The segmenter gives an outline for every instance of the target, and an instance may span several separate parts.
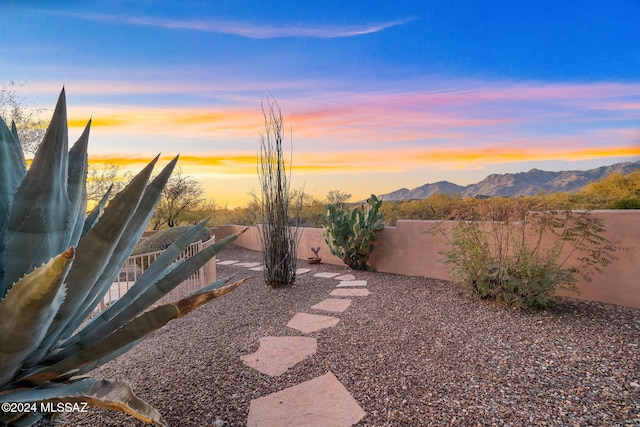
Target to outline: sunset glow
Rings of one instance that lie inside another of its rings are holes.
[[[640,6],[632,3],[607,10],[586,5],[579,10],[557,3],[529,6],[525,14],[517,5],[502,5],[499,18],[493,5],[477,9],[472,2],[429,4],[409,1],[371,7],[365,2],[287,6],[287,16],[273,13],[280,7],[244,9],[195,1],[188,8],[171,1],[155,7],[134,2],[96,2],[91,5],[10,2],[0,6],[0,52],[3,56],[0,82],[27,82],[17,92],[28,101],[50,109],[64,84],[67,94],[70,138],[76,138],[91,118],[90,164],[97,169],[114,163],[126,170],[138,170],[159,152],[164,163],[178,153],[183,173],[196,176],[216,202],[233,206],[244,204],[257,185],[256,156],[265,121],[261,108],[273,94],[282,112],[286,131],[285,147],[292,150],[292,182],[321,200],[331,188],[351,193],[354,200],[444,179],[462,185],[481,180],[488,174],[531,170],[586,169],[640,158],[640,52],[633,44],[640,39]]]

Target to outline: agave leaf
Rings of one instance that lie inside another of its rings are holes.
[[[72,318],[81,308],[83,303],[97,279],[106,266],[129,220],[135,211],[156,161],[157,156],[110,202],[100,220],[78,243],[76,259],[67,277],[68,295],[60,308],[39,349],[30,356],[26,362],[27,366],[32,366],[42,360],[48,351],[56,345],[62,332]]]
[[[16,125],[14,120],[12,120],[11,123],[11,132],[18,143],[20,146],[20,142],[18,133]],[[24,154],[21,149],[22,154],[23,153],[22,157],[24,158]]]
[[[66,403],[82,405],[86,403],[90,406],[112,409],[127,413],[142,421],[166,427],[166,423],[159,412],[150,405],[136,396],[128,384],[117,380],[89,378],[67,384],[49,384],[43,388],[18,391],[0,396],[0,402],[52,402],[55,408],[56,403]]]
[[[0,299],[4,296],[6,290],[4,276],[5,278],[5,239],[10,210],[14,195],[26,174],[26,168],[24,156],[22,150],[14,132],[9,129],[4,121],[0,117]],[[12,123],[12,129],[16,125]]]
[[[87,216],[85,219],[83,228],[81,233],[81,237],[85,235],[98,221],[102,215],[105,207],[109,199],[111,192],[113,188],[113,184],[109,186],[107,192],[103,196],[99,203],[95,205],[91,212]]]
[[[82,369],[78,369],[76,375],[82,375],[86,374],[103,365],[115,359],[121,355],[127,352],[145,338],[143,337],[126,345],[91,363],[86,365]]]
[[[80,331],[70,339],[64,343],[60,350],[54,352],[41,363],[47,365],[51,365],[56,363],[95,344],[128,322],[140,313],[146,308],[136,311],[130,307],[135,300],[129,299],[122,305],[117,313],[113,313],[110,318],[102,318],[98,321],[93,320]],[[216,282],[198,291],[204,291],[213,290],[219,288],[227,283],[230,278],[225,278],[214,281]],[[126,294],[117,301],[123,300],[128,295]]]
[[[0,363],[0,385],[4,384],[12,378],[29,354],[36,349],[44,337],[47,329],[51,323],[64,298],[65,292],[64,280],[68,272],[74,257],[74,248],[69,249],[20,279],[0,302]]]
[[[28,427],[37,426],[39,421],[43,418],[42,414],[35,412],[24,414],[19,418],[12,420],[10,425],[13,427]],[[8,413],[7,415],[16,415]]]
[[[66,241],[66,246],[76,246],[83,230],[87,206],[87,198],[86,183],[88,164],[88,157],[87,150],[91,121],[91,119],[87,124],[81,136],[72,147],[69,152],[68,186],[67,190],[70,202]]]
[[[233,284],[207,292],[191,295],[177,302],[166,304],[141,314],[91,347],[82,350],[50,366],[43,366],[32,373],[28,373],[21,379],[34,384],[38,384],[58,378],[67,376],[70,372],[74,373],[86,366],[110,354],[116,349],[120,348],[140,339],[149,333],[161,327],[171,320],[183,316],[198,307],[237,288],[248,279],[243,279]]]
[[[144,232],[162,195],[162,191],[172,173],[178,160],[177,155],[147,187],[141,200],[134,214],[128,223],[107,265],[86,298],[84,304],[69,323],[62,335],[62,339],[72,335],[73,333],[102,300],[104,296],[109,290],[120,270]]]
[[[55,352],[46,359],[48,364],[54,363],[76,351],[80,348],[85,347],[98,340],[125,324],[145,310],[185,280],[224,247],[228,243],[236,239],[238,235],[242,234],[244,230],[242,232],[232,235],[199,252],[193,256],[187,259],[161,278],[155,283],[149,286],[135,299],[128,296],[128,291],[122,298],[124,307],[114,316],[103,324],[87,325],[87,336],[83,335],[82,342],[77,342],[73,346],[69,346],[62,352]]]
[[[90,336],[94,339],[99,338],[110,332],[118,326],[112,325],[101,329],[108,321],[127,307],[134,300],[144,293],[149,287],[154,286],[157,281],[178,265],[170,264],[197,238],[200,232],[204,227],[207,221],[205,220],[187,232],[169,247],[163,251],[161,255],[152,263],[138,279],[134,285],[128,290],[124,296],[116,301],[93,318],[84,328],[64,342],[63,349]],[[67,350],[63,354],[68,355]],[[122,324],[129,319],[125,319]],[[54,357],[58,357],[57,353]]]
[[[8,289],[21,277],[65,250],[65,232],[67,223],[69,204],[67,192],[68,152],[67,120],[64,88],[58,100],[50,125],[28,171],[14,197],[7,225],[5,256],[5,288]]]

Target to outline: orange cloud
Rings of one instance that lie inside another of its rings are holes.
[[[292,168],[295,173],[304,174],[345,173],[360,173],[399,172],[421,168],[455,169],[475,168],[489,164],[528,161],[546,161],[560,159],[567,161],[593,159],[607,157],[627,157],[640,156],[640,146],[592,147],[561,147],[552,151],[547,148],[520,148],[517,144],[510,147],[488,147],[473,149],[437,147],[431,148],[411,148],[395,150],[299,153],[294,155]],[[180,156],[178,165],[188,174],[226,176],[243,176],[256,175],[257,154],[243,153],[245,154],[191,155]],[[130,157],[93,156],[90,161],[92,167],[100,168],[108,164],[116,164],[127,170],[139,170],[152,159],[143,156]],[[169,162],[172,156],[162,156],[160,162]]]
[[[123,133],[135,135],[153,135],[168,138],[173,136],[178,137],[195,137],[206,138],[212,135],[234,137],[255,137],[261,130],[262,119],[259,112],[243,109],[231,109],[227,110],[199,108],[186,108],[182,109],[155,107],[99,107],[93,109],[92,129],[99,129],[103,133]],[[83,128],[87,123],[86,115],[73,111],[68,121],[70,128]],[[92,111],[92,107],[83,107],[82,110]]]

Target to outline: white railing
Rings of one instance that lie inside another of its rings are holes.
[[[100,311],[121,297],[134,285],[136,281],[153,262],[164,251],[158,251],[129,257],[126,263],[121,269],[97,310]],[[202,267],[153,305],[159,305],[179,300],[187,296],[191,293],[208,285],[204,267]],[[176,260],[189,258],[202,250],[204,245],[212,241],[204,243],[200,241],[195,242],[188,246]]]

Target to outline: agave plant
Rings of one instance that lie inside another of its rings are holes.
[[[127,384],[119,381],[87,377],[87,373],[126,352],[150,332],[239,286],[243,281],[228,285],[224,278],[179,301],[148,310],[154,303],[202,266],[237,235],[224,239],[185,260],[175,261],[180,253],[197,238],[206,221],[193,228],[174,243],[151,265],[124,296],[89,320],[143,232],[177,161],[177,156],[149,183],[157,156],[118,194],[107,204],[108,194],[87,216],[86,207],[87,146],[90,122],[79,139],[69,151],[65,93],[63,89],[43,141],[28,170],[13,122],[10,130],[0,118],[0,402],[3,410],[0,414],[0,426],[26,426],[51,420],[54,414],[48,411],[62,404],[85,404],[119,410],[146,422],[165,425],[160,412],[135,396]]]

